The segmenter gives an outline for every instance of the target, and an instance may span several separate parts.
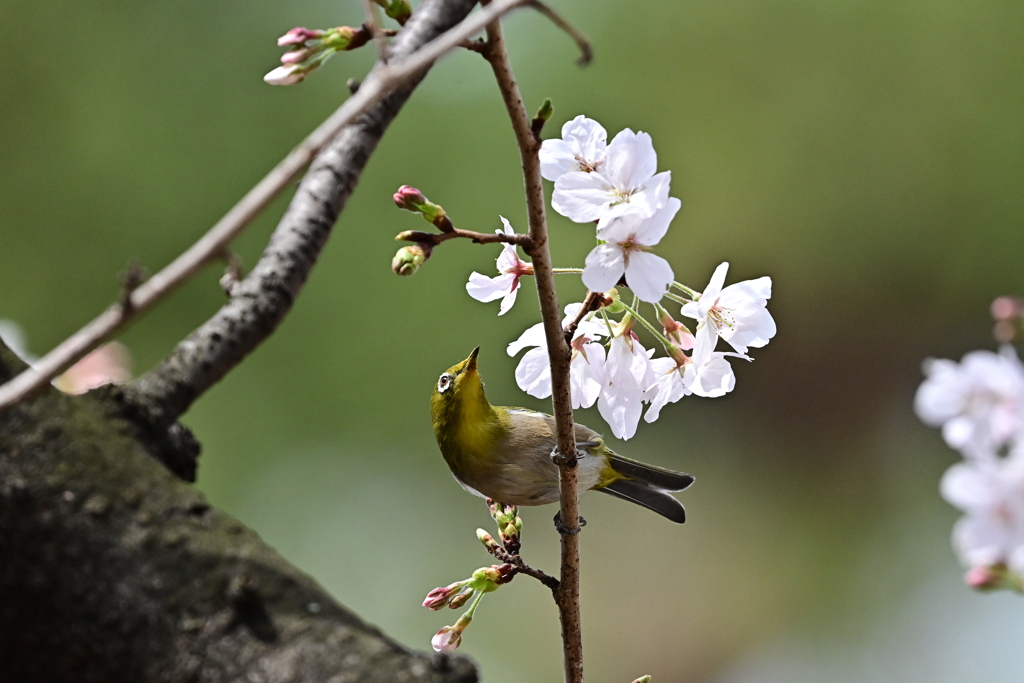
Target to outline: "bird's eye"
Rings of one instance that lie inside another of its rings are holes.
[[[451,383],[451,377],[446,373],[440,376],[437,387],[439,392],[443,393],[450,387]]]

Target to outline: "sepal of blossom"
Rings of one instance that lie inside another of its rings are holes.
[[[607,312],[613,315],[623,313],[626,311],[625,303],[621,301],[621,298],[617,288],[613,287],[604,292],[604,301],[603,306]]]
[[[700,365],[707,361],[714,350],[719,337],[725,340],[740,354],[745,354],[749,347],[759,348],[765,346],[776,333],[776,323],[766,308],[771,292],[771,278],[765,277],[741,282],[723,287],[729,264],[725,262],[719,265],[698,301],[685,304],[682,308],[681,313],[698,321],[694,347],[694,362]]]
[[[1024,406],[1024,367],[1011,347],[1004,347],[1000,353],[982,350],[966,353],[959,364],[950,360],[927,359],[922,365],[926,378],[915,395],[915,411],[927,425],[941,426],[944,439],[949,446],[973,458],[991,458],[1002,447],[1018,440],[1023,425],[1021,411]]]
[[[488,533],[484,530],[479,528],[476,531],[476,536],[489,552],[492,552],[499,549],[500,547],[495,539]]]
[[[320,39],[324,35],[324,31],[320,30],[312,30],[302,27],[297,27],[290,30],[278,39],[277,46],[282,46],[304,45],[307,41]]]
[[[581,171],[564,173],[557,178],[552,196],[552,207],[559,213],[578,223],[598,222],[599,229],[617,217],[627,213],[637,213],[642,218],[648,218],[667,203],[671,176],[669,171],[656,174],[657,160],[649,134],[623,129],[607,147],[604,164],[600,171],[585,172]]]
[[[493,566],[481,568],[475,571],[467,583],[470,588],[481,593],[487,593],[492,592],[498,588],[502,581],[503,576],[499,569],[499,565],[491,565]]]
[[[666,309],[659,304],[656,304],[656,308],[659,322],[662,325],[665,336],[676,346],[682,350],[692,350],[694,347],[694,337],[688,328],[683,324],[673,319]]]
[[[564,124],[561,130],[561,139],[554,138],[543,141],[539,154],[542,177],[553,182],[566,173],[575,172],[590,173],[604,166],[606,149],[607,132],[598,122],[580,115]],[[539,111],[538,118],[542,117]]]
[[[504,315],[515,302],[520,284],[520,277],[534,275],[534,268],[531,264],[520,259],[515,245],[505,243],[497,261],[498,276],[491,278],[474,271],[466,285],[467,293],[477,301],[488,302],[502,298],[498,315]],[[500,217],[504,227],[504,234],[511,236],[516,234],[507,219]],[[499,229],[496,233],[503,234]]]
[[[647,218],[638,213],[629,213],[619,216],[598,231],[598,238],[604,242],[593,249],[587,256],[582,277],[583,283],[592,291],[605,291],[614,287],[624,276],[626,283],[641,300],[657,304],[668,290],[674,279],[672,268],[666,260],[649,252],[650,248],[659,243],[682,204],[677,198],[668,198],[667,203]]]
[[[616,336],[612,339],[605,364],[605,380],[598,402],[599,412],[611,428],[616,437],[626,440],[634,436],[642,413],[643,394],[657,378],[647,351],[631,331]]]
[[[457,582],[445,587],[439,587],[432,590],[428,593],[422,605],[432,610],[436,611],[450,605],[453,599],[463,594],[471,595],[472,591],[467,588],[468,581]],[[457,604],[454,608],[458,608]]]
[[[578,346],[577,341],[585,338],[579,350],[586,353],[577,353],[575,345],[570,367],[570,380],[571,396],[574,408],[593,406],[593,379],[603,383],[604,350],[600,345],[592,342],[608,335],[606,327],[597,321],[583,319],[578,325],[572,341]],[[530,395],[539,398],[548,398],[551,394],[551,377],[546,338],[542,322],[538,323],[525,330],[516,341],[509,344],[507,351],[510,356],[515,356],[525,348],[533,347],[522,358],[515,372],[517,385]],[[563,326],[573,320],[582,304],[575,303],[565,306],[566,317],[562,320]]]
[[[374,0],[374,2],[382,7],[388,17],[393,19],[403,26],[411,16],[412,10],[411,6],[408,0]]]
[[[414,274],[419,268],[430,256],[432,249],[431,243],[419,242],[414,244],[403,247],[398,250],[392,261],[391,268],[397,275],[408,276]]]
[[[372,35],[369,31],[361,27],[357,28],[342,26],[325,31],[320,41],[322,48],[338,51],[346,51],[355,49],[364,45],[369,41]]]
[[[443,208],[427,199],[419,190],[410,186],[404,185],[392,196],[398,207],[415,213],[420,213],[426,221],[434,225],[444,232],[450,232],[454,229]]]

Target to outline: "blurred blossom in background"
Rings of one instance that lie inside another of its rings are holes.
[[[943,472],[962,459],[913,412],[922,358],[961,358],[968,349],[992,349],[988,306],[997,295],[1024,292],[1020,265],[1024,247],[1024,3],[821,1],[552,2],[593,40],[596,61],[581,71],[571,42],[543,19],[521,11],[506,22],[510,52],[529,109],[553,97],[549,136],[580,112],[615,132],[627,126],[651,134],[682,207],[658,249],[682,282],[702,284],[728,259],[730,282],[772,277],[771,312],[783,333],[736,371],[739,390],[713,401],[681,400],[617,450],[695,476],[682,528],[596,495],[583,495],[582,607],[587,667],[605,679],[723,683],[1019,681],[1024,665],[1024,598],[1007,591],[979,594],[967,587],[949,533],[961,513],[938,494]],[[275,335],[183,418],[204,444],[197,486],[368,620],[411,647],[428,650],[437,619],[419,603],[460,568],[489,562],[471,531],[488,523],[487,508],[454,483],[434,443],[427,400],[438,374],[481,344],[489,400],[547,411],[550,404],[520,391],[505,347],[538,318],[532,281],[524,277],[516,306],[500,317],[465,293],[470,272],[494,275],[496,249],[452,242],[408,279],[390,272],[395,233],[413,227],[391,198],[406,183],[440,203],[459,227],[484,232],[527,224],[517,152],[491,73],[479,56],[464,51],[440,63],[405,108],[374,155],[296,307]],[[134,256],[152,272],[181,252],[342,100],[347,78],[363,76],[374,56],[372,47],[338,54],[301,85],[274,89],[261,79],[281,58],[275,40],[293,26],[359,25],[360,3],[43,1],[0,6],[0,52],[8,65],[0,80],[0,317],[20,322],[36,354],[50,349],[117,298],[119,274]],[[477,658],[487,681],[557,680],[562,667],[556,613],[545,588],[525,579],[492,596],[460,651]],[[142,373],[224,301],[213,267],[119,336]],[[523,510],[525,558],[554,571],[558,550],[549,507]],[[558,263],[581,264],[593,246],[593,232],[551,212],[552,248]],[[282,198],[236,244],[246,266],[254,264],[288,198]],[[558,280],[562,304],[581,300],[582,284]],[[76,29],[47,40],[56,17]],[[595,406],[579,412],[583,424],[602,424]],[[510,649],[501,621],[519,634]],[[162,37],[111,41],[109,35]]]

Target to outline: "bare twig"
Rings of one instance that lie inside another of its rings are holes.
[[[127,305],[113,305],[42,358],[37,364],[0,387],[0,412],[36,392],[64,370],[174,290],[222,253],[224,248],[284,189],[301,173],[317,154],[346,126],[370,107],[404,84],[418,77],[438,59],[480,31],[487,23],[516,8],[528,4],[531,0],[495,0],[492,4],[408,56],[375,69],[348,100],[259,182],[219,221],[200,239],[176,259],[131,293]]]
[[[379,6],[378,6],[370,0],[363,0],[364,13],[366,17],[366,21],[363,26],[370,31],[376,43],[378,51],[378,58],[380,62],[385,63],[388,61],[388,46],[385,34],[381,29],[382,25]]]
[[[574,334],[580,323],[587,314],[600,308],[604,303],[604,298],[601,293],[588,290],[587,294],[580,308],[574,317],[564,328],[564,336],[567,343],[571,343]]]
[[[434,246],[454,238],[464,238],[469,239],[478,244],[506,243],[522,247],[527,253],[531,249],[532,243],[529,234],[482,233],[457,229],[441,233],[430,233],[423,231],[406,231],[396,236],[396,240],[423,243],[427,243]]]
[[[582,641],[579,601],[579,515],[574,427],[570,396],[569,372],[570,350],[563,333],[549,249],[545,210],[545,200],[538,155],[540,144],[533,134],[530,120],[523,103],[505,47],[500,22],[495,20],[487,26],[488,48],[485,54],[495,75],[518,143],[523,169],[532,247],[527,253],[531,256],[536,276],[538,293],[551,366],[553,410],[556,424],[558,462],[560,477],[560,517],[567,531],[561,538],[561,566],[559,586],[554,595],[561,621],[566,683],[583,683]]]
[[[582,66],[589,64],[593,57],[592,47],[586,37],[577,29],[548,6],[539,0],[531,0],[530,6],[544,15],[550,20],[559,28],[569,35],[576,43],[581,52],[580,56],[577,63]]]
[[[558,589],[559,585],[558,579],[540,570],[527,565],[518,553],[511,553],[500,547],[495,547],[485,546],[490,553],[498,560],[512,565],[516,573],[521,573],[536,579],[555,593]]]

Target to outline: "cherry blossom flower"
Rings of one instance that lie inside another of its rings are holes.
[[[673,403],[690,394],[708,398],[720,397],[732,391],[735,386],[735,377],[731,364],[725,359],[730,356],[751,360],[743,354],[714,352],[704,364],[698,367],[691,358],[680,352],[677,357],[654,358],[651,362],[657,380],[644,393],[644,401],[651,404],[644,416],[645,422],[652,423],[659,418],[661,409],[668,403]]]
[[[565,173],[576,172],[590,173],[604,166],[606,149],[607,131],[598,123],[580,114],[574,119],[565,123],[561,129],[562,139],[548,139],[543,142],[539,154],[542,175],[546,180],[555,181]]]
[[[605,383],[605,352],[603,347],[594,341],[607,335],[607,328],[601,323],[591,320],[582,320],[577,328],[572,341],[572,354],[570,364],[570,386],[573,409],[591,407],[598,398]],[[550,363],[543,323],[537,323],[526,330],[516,341],[509,344],[507,351],[510,356],[515,356],[525,348],[532,347],[522,358],[515,372],[517,384],[523,391],[537,398],[548,398],[552,392]],[[563,326],[574,318],[582,303],[566,305]]]
[[[949,446],[971,457],[994,457],[999,449],[1019,439],[1022,428],[1022,410],[1024,406],[1024,368],[1010,346],[999,353],[982,350],[967,353],[959,364],[950,360],[927,359],[922,367],[927,378],[918,389],[915,399],[915,410],[924,423],[934,426],[941,426],[944,439]]]
[[[714,350],[719,336],[741,354],[746,354],[748,347],[760,348],[766,345],[776,332],[776,323],[766,308],[767,301],[771,296],[771,279],[766,277],[736,283],[723,288],[729,264],[725,262],[718,266],[705,290],[698,301],[685,304],[682,308],[681,314],[699,321],[695,336],[694,362],[701,365],[707,361]]]
[[[966,513],[956,524],[953,531],[953,544],[963,564],[969,567],[988,567],[1004,564],[1019,574],[1024,572],[1024,456],[1019,453],[1011,457],[988,461],[970,460],[952,466],[943,477],[940,488],[942,495],[948,502]]]
[[[646,251],[657,244],[667,232],[669,225],[681,206],[680,199],[669,198],[666,204],[647,219],[635,213],[629,213],[618,217],[598,231],[598,238],[606,242],[594,248],[587,256],[582,277],[584,283],[591,291],[604,292],[615,286],[624,275],[627,284],[641,300],[652,303],[659,302],[675,278],[672,269],[667,260]]]
[[[597,221],[600,228],[619,215],[635,212],[646,219],[667,203],[671,175],[668,171],[656,174],[657,158],[649,134],[623,129],[607,147],[605,161],[600,171],[587,172],[581,171],[563,173],[556,179],[551,206],[559,213],[578,223]]]
[[[598,401],[598,407],[601,415],[611,428],[616,437],[626,440],[634,436],[641,416],[644,392],[656,379],[656,374],[649,357],[650,353],[645,349],[631,332],[612,338],[605,366],[606,379]]]
[[[520,278],[525,275],[534,275],[533,265],[519,259],[515,244],[504,244],[503,249],[497,260],[498,276],[489,278],[475,271],[471,274],[466,287],[467,292],[475,299],[482,302],[489,302],[501,297],[502,301],[499,308],[499,315],[505,314],[515,302],[520,284]],[[516,234],[510,224],[504,217],[500,217],[504,227],[504,234],[509,235]],[[496,231],[499,235],[502,231]]]

